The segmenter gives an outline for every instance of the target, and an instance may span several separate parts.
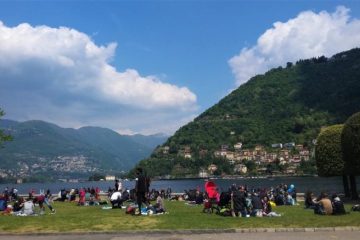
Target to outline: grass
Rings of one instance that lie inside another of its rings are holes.
[[[272,218],[262,217],[264,218],[240,218],[224,217],[214,214],[210,214],[202,213],[202,206],[189,206],[181,202],[165,202],[169,214],[153,216],[134,216],[125,214],[125,209],[120,209],[102,210],[100,206],[95,206],[79,207],[72,203],[55,202],[53,205],[57,210],[57,214],[48,214],[36,217],[27,217],[5,216],[0,215],[0,232],[15,233],[30,233],[83,232],[106,232],[132,230],[157,230],[174,229],[178,230],[187,229],[218,229],[241,228],[287,228],[320,227],[360,226],[360,212],[354,212],[341,216],[322,216],[316,215],[310,210],[304,210],[302,206],[280,206],[273,209],[275,211],[284,215],[282,217]],[[346,210],[350,210],[351,205],[346,205]],[[47,213],[51,211],[47,209]]]

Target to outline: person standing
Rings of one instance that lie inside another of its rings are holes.
[[[115,179],[115,184],[114,191],[117,191],[119,187],[119,180],[117,179]]]
[[[143,172],[143,169],[139,167],[138,169],[137,167],[136,174],[137,178],[136,179],[135,190],[137,202],[139,210],[139,215],[141,215],[141,211],[142,203],[146,203],[144,204],[147,205],[146,197],[145,196],[147,191],[149,187],[147,183],[147,180]]]

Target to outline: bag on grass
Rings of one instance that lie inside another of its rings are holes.
[[[133,206],[128,206],[126,210],[126,214],[130,214],[134,215],[136,210],[137,209]]]
[[[355,205],[351,208],[353,212],[354,211],[360,211],[360,205],[358,204]]]

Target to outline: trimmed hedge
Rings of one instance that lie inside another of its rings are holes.
[[[319,176],[325,176],[323,177],[332,176],[339,176],[343,175],[344,171],[344,166],[345,164],[343,160],[342,148],[341,141],[341,137],[344,125],[334,125],[324,128],[320,133],[317,139],[317,144],[315,148],[315,154],[316,164]]]

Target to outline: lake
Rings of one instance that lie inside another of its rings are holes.
[[[327,178],[317,177],[275,177],[273,178],[254,178],[232,179],[217,179],[213,180],[218,186],[220,190],[226,190],[234,183],[238,185],[246,185],[250,188],[268,188],[272,186],[276,186],[281,183],[288,184],[286,185],[294,184],[298,191],[303,193],[310,189],[312,192],[317,193],[324,191],[331,193],[335,192],[339,193],[343,193],[342,178],[340,177],[331,177]],[[114,188],[114,182],[104,181],[90,181],[88,182],[72,183],[68,182],[42,183],[5,184],[0,184],[0,192],[2,192],[5,187],[18,189],[20,194],[27,194],[31,189],[35,189],[35,193],[39,193],[39,189],[49,189],[53,193],[58,193],[63,188],[67,189],[87,187],[99,187],[102,191],[106,192],[109,187]],[[152,181],[150,188],[153,189],[167,189],[169,186],[173,192],[183,192],[184,190],[193,189],[199,187],[203,190],[205,179],[189,179],[187,180],[168,180]],[[133,181],[123,181],[123,186],[129,189],[134,188],[135,182]],[[358,186],[360,182],[358,176],[357,180]]]

